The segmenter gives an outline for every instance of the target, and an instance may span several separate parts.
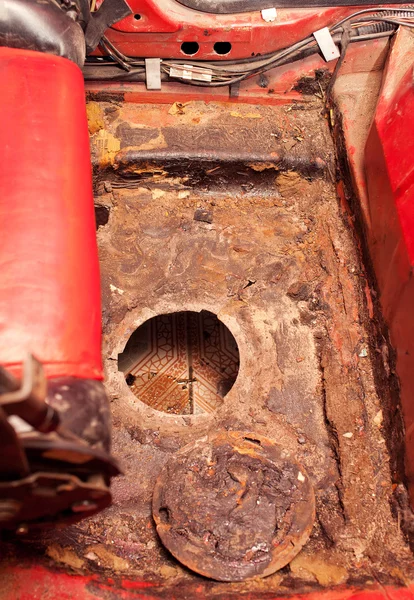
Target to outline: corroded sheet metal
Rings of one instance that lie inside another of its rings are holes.
[[[299,465],[286,450],[263,436],[241,432],[223,430],[186,446],[173,456],[160,474],[154,489],[153,514],[161,540],[172,554],[189,568],[205,576],[222,581],[240,581],[249,577],[270,575],[290,562],[309,538],[315,516],[315,501],[312,485],[303,467]]]

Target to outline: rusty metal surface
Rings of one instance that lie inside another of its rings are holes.
[[[113,483],[114,506],[85,522],[41,538],[44,561],[77,572],[156,583],[151,597],[180,598],[236,598],[304,592],[337,585],[408,585],[413,561],[390,509],[392,482],[382,424],[383,393],[377,389],[372,357],[383,356],[383,369],[386,374],[388,356],[370,335],[369,288],[350,224],[336,197],[333,148],[320,100],[314,97],[310,103],[280,107],[192,103],[183,105],[136,106],[114,102],[90,103],[88,109],[95,174],[96,204],[106,217],[98,229],[103,295],[103,323],[106,382],[113,418],[113,453],[121,460],[125,475]],[[316,520],[308,543],[287,567],[265,578],[233,583],[214,583],[186,570],[163,549],[152,520],[151,501],[157,477],[174,452],[217,429],[248,431],[274,439],[303,465],[315,490]],[[216,412],[206,415],[173,415],[155,411],[135,398],[118,369],[118,357],[133,331],[152,316],[185,310],[214,312],[235,336],[240,352],[240,371],[236,382]],[[195,145],[199,152],[224,151],[234,155],[293,155],[303,167],[320,158],[327,166],[319,173],[262,159],[252,167],[229,160],[227,166],[191,165]],[[161,150],[181,156],[182,177],[158,156],[156,163],[141,162],[140,155]],[[198,208],[211,212],[211,224],[193,219]],[[129,171],[121,176],[118,171],[119,158],[131,150],[132,159],[122,165]],[[40,557],[38,539],[26,544],[25,552]],[[16,561],[24,550],[13,548]]]
[[[162,471],[156,482],[153,499],[153,515],[159,536],[166,547],[178,560],[197,573],[221,581],[240,581],[250,577],[270,575],[290,562],[306,542],[312,529],[315,516],[314,492],[306,472],[287,451],[270,440],[256,434],[223,430],[187,445],[172,457]]]
[[[164,555],[151,525],[150,501],[156,477],[172,452],[217,428],[248,430],[273,438],[301,461],[311,478],[316,492],[317,520],[308,545],[292,563],[289,574],[269,576],[266,586],[289,585],[292,578],[299,586],[330,585],[348,580],[372,577],[372,569],[386,579],[400,576],[385,565],[410,561],[388,505],[392,490],[381,422],[382,402],[376,391],[370,355],[378,352],[370,344],[369,319],[365,301],[368,285],[346,217],[336,198],[333,146],[318,97],[305,104],[282,107],[194,103],[144,106],[105,103],[89,105],[98,205],[109,209],[109,222],[98,230],[104,302],[104,330],[107,382],[113,398],[115,451],[124,459],[126,477],[114,484],[115,505],[93,529],[86,528],[81,548],[87,548],[91,530],[100,534],[91,537],[127,562],[127,571],[165,580],[165,585],[196,585],[189,574]],[[236,338],[240,353],[240,375],[220,408],[212,415],[163,415],[142,405],[127,388],[116,362],[132,330],[157,313],[203,309],[216,313]],[[205,165],[193,160],[195,154],[226,153],[227,164]],[[211,212],[211,224],[193,219],[198,208]],[[260,157],[257,163],[240,162],[240,154]],[[318,172],[306,169],[317,161],[325,167]],[[168,162],[168,155],[181,158],[178,167]],[[147,164],[148,152],[157,153],[157,161]],[[289,164],[278,162],[279,156],[292,156]],[[131,540],[124,545],[117,530],[122,521],[122,538]],[[331,573],[324,580],[321,571]]]

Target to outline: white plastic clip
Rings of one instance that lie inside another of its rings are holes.
[[[212,70],[207,68],[190,65],[177,65],[170,67],[169,73],[170,77],[178,78],[185,80],[191,80],[208,82],[212,82]]]
[[[261,15],[264,21],[267,22],[272,22],[276,20],[277,16],[277,12],[276,8],[272,8],[264,9],[261,11]]]
[[[340,52],[333,39],[328,27],[326,27],[314,32],[313,35],[315,38],[323,55],[324,59],[328,62],[340,58]]]

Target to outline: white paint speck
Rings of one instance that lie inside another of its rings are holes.
[[[117,287],[112,284],[110,284],[110,288],[112,292],[117,292],[118,294],[123,295],[125,291]]]

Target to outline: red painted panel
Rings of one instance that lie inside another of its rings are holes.
[[[180,585],[175,588],[169,588],[163,593],[161,584],[156,582],[148,582],[119,579],[115,581],[110,578],[100,577],[96,575],[72,575],[59,571],[46,569],[42,566],[33,566],[29,568],[18,566],[0,569],[0,576],[1,596],[2,600],[45,600],[50,598],[62,600],[91,600],[107,598],[116,598],[122,600],[153,600],[164,598],[171,600],[180,600],[184,597],[200,600],[206,600],[211,597],[209,584],[185,585]],[[367,590],[357,590],[351,587],[347,588],[317,591],[308,594],[288,596],[275,595],[273,600],[414,600],[414,585],[407,588],[399,588],[385,587],[374,584]],[[260,600],[261,594],[254,593],[251,595],[247,594],[242,597],[248,600]],[[221,597],[229,600],[237,597],[229,591],[227,596],[224,592]],[[272,600],[272,596],[264,590],[263,595],[268,600]]]
[[[188,8],[173,0],[128,0],[133,13],[114,25],[105,34],[125,55],[139,57],[183,58],[188,57],[181,51],[181,44],[186,41],[198,42],[200,50],[190,58],[214,60],[226,60],[238,58],[248,58],[253,55],[264,54],[286,47],[311,34],[322,27],[332,25],[344,17],[357,11],[359,7],[337,7],[305,9],[278,9],[276,20],[270,23],[263,20],[260,11],[256,11],[234,15],[217,15],[199,12]],[[214,49],[215,42],[230,42],[232,46],[231,51],[225,55],[217,54]]]
[[[382,310],[390,328],[392,343],[397,352],[397,370],[401,384],[401,397],[406,429],[406,467],[412,501],[414,505],[414,325],[413,318],[414,296],[414,143],[414,72],[412,64],[414,45],[409,31],[401,30],[398,34],[390,55],[374,119],[365,149],[365,161],[371,223],[369,243],[381,295]]]
[[[66,375],[90,378],[102,378],[100,349],[101,323],[99,270],[96,241],[89,144],[82,73],[76,65],[66,59],[28,51],[0,48],[0,127],[2,138],[0,149],[0,271],[0,363],[13,367],[20,364],[29,350],[44,363],[48,377]]]
[[[245,80],[240,83],[239,96],[229,98],[229,87],[216,87],[212,88],[193,86],[173,81],[163,82],[161,91],[147,90],[144,82],[86,81],[86,91],[95,94],[104,93],[122,95],[124,102],[152,104],[196,101],[213,102],[238,102],[265,105],[274,105],[287,104],[295,101],[306,102],[303,95],[293,89],[299,78],[306,76],[314,77],[314,70],[320,69],[333,70],[337,62],[333,61],[326,63],[318,53],[307,57],[302,60],[291,63],[269,70],[266,74],[268,84],[266,89],[261,88],[259,75]],[[382,60],[388,44],[388,39],[380,39],[349,45],[346,60],[340,73],[354,73],[365,72],[372,69],[377,69]]]

